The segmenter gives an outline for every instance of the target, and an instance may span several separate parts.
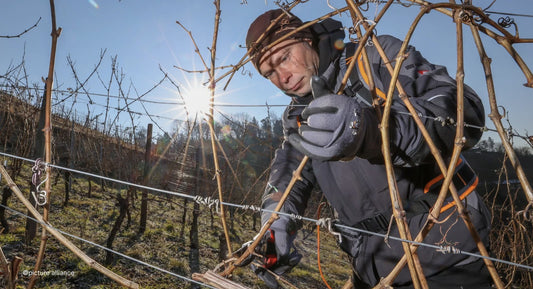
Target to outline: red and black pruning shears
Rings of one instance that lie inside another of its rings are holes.
[[[264,247],[260,250],[264,253],[263,261],[263,265],[265,268],[269,268],[276,264],[278,260],[277,255],[277,253],[275,245],[275,232],[270,229],[269,229],[265,235],[266,240],[261,247]]]
[[[275,233],[272,229],[268,229],[263,237],[263,239],[260,243],[255,249],[253,254],[251,254],[241,262],[239,264],[235,264],[235,266],[242,267],[246,266],[252,262],[254,258],[259,257],[264,268],[270,268],[276,264],[278,260],[277,253],[275,245]],[[234,256],[238,257],[242,255],[248,248],[251,245],[252,241],[242,244],[242,247],[235,251]]]

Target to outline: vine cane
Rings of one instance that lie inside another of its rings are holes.
[[[291,180],[285,190],[278,204],[272,213],[268,221],[263,226],[257,236],[263,236],[270,227],[274,221],[279,218],[278,214],[291,191],[296,181],[301,180],[301,173],[309,158],[308,156],[304,156],[301,161],[297,169],[293,173]],[[237,260],[233,263],[219,275],[226,277],[232,273],[236,266],[235,264],[240,264],[249,256],[253,253],[255,248],[256,248],[261,240],[261,238],[256,238]]]

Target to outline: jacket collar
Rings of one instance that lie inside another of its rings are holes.
[[[325,79],[330,90],[334,92],[336,85],[337,76],[339,73],[339,61],[342,55],[343,50],[339,50],[335,48],[335,44],[338,40],[342,41],[345,37],[343,27],[341,22],[329,18],[313,25],[311,28],[315,36],[314,43],[316,43],[315,48],[317,50],[319,57],[319,62],[318,75]]]

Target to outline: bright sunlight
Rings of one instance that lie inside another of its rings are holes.
[[[202,114],[206,114],[209,112],[210,104],[210,99],[211,93],[209,89],[205,86],[195,81],[196,82],[191,83],[186,87],[181,95],[185,103],[185,107],[189,114],[193,115]]]

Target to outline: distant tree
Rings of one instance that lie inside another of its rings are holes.
[[[272,130],[274,137],[273,147],[276,148],[279,146],[283,137],[283,130],[282,121],[280,118],[274,117],[273,116],[272,123]]]
[[[251,121],[246,123],[245,126],[245,130],[246,132],[244,141],[245,145],[256,145],[258,141],[260,138],[260,134],[259,125],[257,120],[254,116]]]
[[[260,137],[264,139],[270,140],[272,137],[272,127],[271,118],[272,117],[268,116],[261,120],[261,126]]]
[[[487,137],[489,138],[485,140],[481,140],[476,146],[476,148],[482,151],[489,152],[493,152],[497,151],[496,145],[491,137]]]
[[[143,146],[146,142],[146,137],[147,129],[144,127],[140,128],[135,131],[134,142],[136,145]]]
[[[515,148],[515,151],[518,156],[529,156],[533,155],[533,153],[530,147],[518,147],[520,148]]]
[[[505,153],[505,149],[502,143],[496,143],[494,146],[493,152]]]
[[[172,143],[172,139],[168,133],[165,133],[161,136],[157,137],[156,144],[156,153],[160,155],[167,151],[169,147],[170,147]]]

